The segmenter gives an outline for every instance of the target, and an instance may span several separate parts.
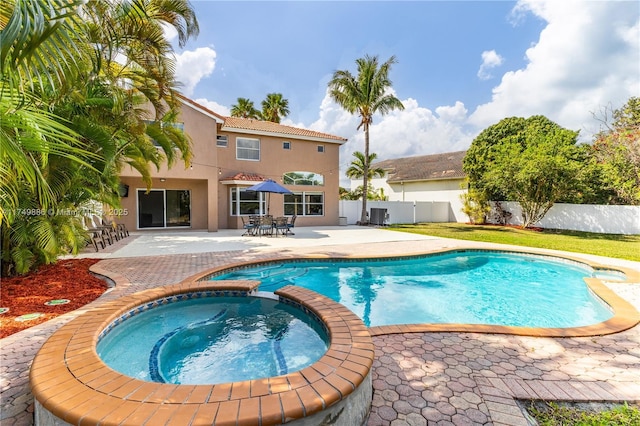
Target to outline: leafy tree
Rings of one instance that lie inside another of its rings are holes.
[[[614,129],[629,129],[638,128],[640,125],[640,97],[631,97],[624,106],[619,109],[613,111],[613,116],[614,120],[613,125]]]
[[[276,123],[280,123],[281,118],[286,117],[289,113],[288,100],[283,98],[283,95],[279,93],[268,93],[262,103],[262,111],[261,115],[263,120]]]
[[[342,200],[354,200],[359,198],[354,198],[354,196],[352,192],[348,189],[341,186],[339,188],[339,199]]]
[[[252,119],[260,119],[261,114],[259,110],[254,107],[254,103],[247,98],[238,97],[237,104],[232,105],[231,110],[231,116],[236,117]]]
[[[463,205],[462,212],[468,216],[471,223],[474,224],[483,224],[487,222],[487,217],[491,211],[491,207],[485,193],[474,188],[470,188],[460,195]]]
[[[351,114],[359,114],[360,122],[357,129],[363,128],[365,135],[365,144],[363,156],[365,161],[363,165],[363,187],[368,188],[369,171],[370,163],[368,162],[370,141],[369,128],[373,121],[374,114],[378,113],[384,115],[395,109],[403,110],[404,106],[401,101],[388,91],[393,87],[389,75],[391,67],[396,61],[394,55],[380,65],[377,57],[367,55],[356,60],[358,73],[355,77],[349,70],[341,70],[335,71],[328,85],[330,96],[343,108]],[[366,197],[363,197],[363,203],[361,215],[361,223],[367,223],[367,214]]]
[[[609,203],[622,204],[640,205],[640,98],[632,96],[622,108],[613,111],[614,120],[611,127],[607,125],[608,130],[598,133],[591,147],[592,157],[596,167],[602,189],[610,194]]]
[[[528,227],[539,221],[557,201],[577,190],[580,183],[579,175],[583,164],[576,141],[578,133],[563,128],[542,116],[534,116],[527,119],[521,118],[507,118],[483,131],[473,142],[463,161],[463,168],[469,177],[470,187],[488,199],[518,201],[522,208],[523,227]]]

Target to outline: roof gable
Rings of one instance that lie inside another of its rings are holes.
[[[212,111],[206,107],[180,94],[175,95],[183,104],[188,106],[197,111],[204,114],[209,117],[214,119],[216,122],[221,123],[224,121],[224,117]]]
[[[418,181],[452,179],[460,179],[467,176],[462,169],[462,164],[466,151],[453,152],[430,155],[418,156],[386,160],[378,162],[372,164],[372,166],[383,168],[387,171],[387,183],[395,183],[411,181]]]

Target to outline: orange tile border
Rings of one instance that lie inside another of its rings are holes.
[[[640,313],[629,303],[618,296],[604,284],[603,280],[596,278],[585,278],[586,285],[602,300],[607,304],[614,314],[612,318],[603,322],[587,326],[567,328],[543,328],[472,324],[409,324],[376,326],[368,328],[371,336],[402,333],[439,332],[468,332],[492,334],[504,334],[543,337],[583,337],[618,333],[631,328],[640,323]],[[590,267],[595,271],[609,271],[623,273],[626,279],[615,283],[640,283],[640,271],[619,266],[608,266],[589,261],[576,256],[555,254],[540,250],[523,248],[518,250],[469,247],[462,247],[453,249],[442,249],[425,252],[418,252],[399,255],[379,256],[326,256],[322,255],[287,257],[279,257],[265,260],[241,262],[209,269],[189,277],[186,281],[198,281],[207,280],[211,275],[224,270],[295,260],[332,259],[355,259],[359,260],[376,259],[390,259],[458,252],[488,252],[533,255],[570,261]]]
[[[80,316],[62,327],[47,340],[35,357],[30,372],[32,391],[38,404],[50,413],[70,424],[111,424],[128,425],[155,424],[173,421],[183,424],[247,424],[275,425],[313,415],[344,399],[364,382],[373,364],[374,348],[372,339],[361,320],[341,305],[325,297],[305,289],[287,285],[275,293],[282,298],[292,300],[307,308],[323,321],[329,332],[329,347],[327,352],[314,364],[301,371],[271,378],[213,385],[181,385],[147,382],[125,376],[107,367],[97,355],[96,347],[100,333],[117,318],[133,308],[161,298],[183,293],[209,291],[236,291],[252,295],[260,282],[252,281],[184,281],[178,284],[144,291],[114,300]],[[314,374],[304,374],[307,369]]]

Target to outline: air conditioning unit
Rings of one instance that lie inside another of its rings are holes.
[[[388,220],[389,217],[386,208],[370,208],[370,218],[369,223],[375,225],[384,226]]]

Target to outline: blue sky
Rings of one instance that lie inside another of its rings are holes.
[[[618,108],[631,96],[640,96],[640,7],[633,1],[561,1],[557,0],[485,1],[357,1],[229,2],[192,0],[200,25],[200,35],[177,53],[179,75],[185,95],[224,115],[240,96],[250,98],[258,106],[267,93],[280,92],[288,99],[291,112],[283,123],[341,135],[350,139],[341,150],[341,163],[346,167],[354,150],[362,150],[363,138],[356,130],[358,120],[341,110],[326,95],[326,85],[335,69],[348,69],[355,73],[355,59],[367,54],[379,56],[382,61],[394,54],[398,61],[390,73],[396,95],[405,105],[405,111],[375,118],[371,134],[372,149],[383,159],[466,149],[481,130],[505,117],[542,114],[568,128],[581,131],[583,140],[599,127],[591,114],[609,104]]]

